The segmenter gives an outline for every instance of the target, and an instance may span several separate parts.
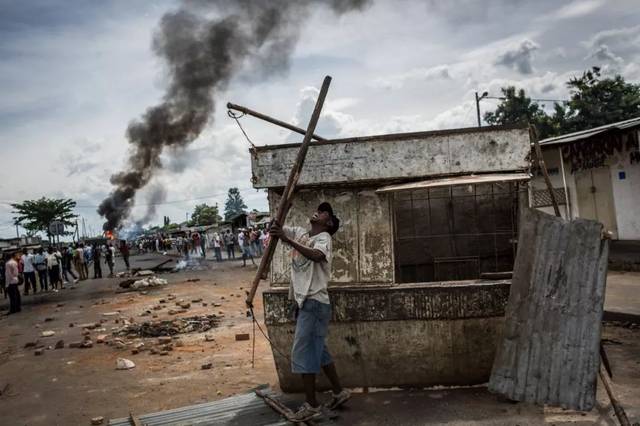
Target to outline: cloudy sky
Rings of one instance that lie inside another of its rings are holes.
[[[234,122],[227,117],[224,105],[229,100],[305,127],[324,74],[334,77],[317,133],[329,138],[385,133],[475,126],[474,91],[487,91],[495,97],[503,86],[511,84],[525,88],[531,97],[561,99],[568,97],[564,81],[594,65],[602,66],[607,73],[620,73],[630,81],[640,81],[640,4],[635,0],[576,0],[572,1],[464,0],[377,0],[363,10],[338,16],[321,5],[313,8],[304,23],[287,71],[264,77],[247,66],[216,99],[218,106],[207,129],[185,151],[163,153],[163,169],[138,196],[133,218],[144,217],[155,187],[166,189],[165,203],[158,205],[152,223],[161,223],[163,214],[178,222],[200,202],[223,205],[228,187],[238,186],[249,208],[266,209],[266,195],[251,188],[249,145]],[[74,198],[78,204],[77,213],[85,219],[88,229],[98,232],[102,222],[95,209],[111,190],[110,175],[122,169],[129,149],[125,133],[128,124],[161,99],[169,80],[163,63],[149,47],[162,15],[179,7],[179,1],[140,1],[2,0],[0,19],[0,196],[0,238],[15,235],[8,203],[45,196]],[[300,137],[249,117],[241,120],[254,144],[261,145],[300,141]],[[482,102],[483,112],[495,107],[489,99]]]

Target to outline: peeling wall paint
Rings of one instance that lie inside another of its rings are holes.
[[[393,278],[392,238],[388,200],[386,195],[376,195],[373,188],[364,189],[354,188],[350,189],[329,189],[299,190],[296,195],[284,226],[299,226],[308,228],[310,216],[321,202],[326,201],[332,204],[335,213],[341,221],[340,229],[333,237],[333,262],[330,282],[334,284],[367,283],[391,283]],[[280,286],[288,284],[290,279],[290,248],[283,244],[278,244],[271,267],[271,279],[272,285]],[[275,191],[269,190],[270,210],[274,213],[281,198]]]

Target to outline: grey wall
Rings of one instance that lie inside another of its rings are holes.
[[[488,380],[496,349],[504,324],[504,312],[510,284],[503,282],[440,283],[330,289],[333,312],[326,343],[336,364],[343,385],[349,387],[374,387],[452,385],[469,385],[483,383]],[[287,316],[287,294],[285,290],[273,289],[264,293],[265,318],[281,387],[286,392],[300,391],[302,383],[300,377],[291,373],[290,361],[280,353],[290,354],[296,325]],[[319,387],[328,389],[326,378],[320,375]]]
[[[309,149],[299,183],[303,185],[414,178],[439,175],[520,170],[528,168],[528,156],[530,152],[528,129],[494,129],[464,129],[435,132],[425,132],[408,135],[393,135],[320,143],[314,142]],[[299,143],[281,146],[258,147],[252,160],[252,171],[255,179],[254,188],[284,187],[299,149]]]

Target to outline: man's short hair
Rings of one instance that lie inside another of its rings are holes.
[[[338,231],[340,224],[340,220],[336,217],[334,213],[331,205],[327,202],[323,202],[318,206],[317,210],[321,212],[326,212],[330,214],[331,220],[332,225],[328,231],[330,235],[334,235]]]

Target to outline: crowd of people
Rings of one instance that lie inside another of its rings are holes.
[[[243,260],[244,266],[248,260],[255,264],[254,258],[261,256],[268,243],[269,235],[267,231],[254,228],[243,228],[235,232],[228,230],[210,235],[206,233],[190,232],[171,238],[161,235],[153,237],[148,236],[137,239],[134,244],[139,254],[153,252],[166,252],[174,248],[182,257],[188,258],[192,256],[207,257],[208,250],[212,249],[216,261],[223,261],[223,254],[226,250],[227,260],[235,260],[237,255]]]
[[[10,299],[10,314],[19,312],[21,308],[21,296],[19,287],[24,285],[23,290],[23,295],[35,294],[39,292],[57,292],[71,282],[76,283],[90,278],[90,268],[93,268],[93,279],[103,278],[102,268],[104,263],[109,272],[109,277],[114,277],[114,271],[116,250],[113,244],[88,244],[78,243],[70,246],[54,247],[19,250],[4,256],[0,261],[0,289],[5,297]],[[129,250],[126,242],[122,241],[119,248],[127,269],[129,268]]]
[[[103,265],[108,271],[108,277],[113,277],[116,253],[116,247],[111,241],[106,244],[87,244],[79,243],[68,246],[18,250],[0,259],[0,289],[4,297],[10,299],[10,314],[20,312],[21,300],[20,286],[24,286],[22,290],[23,295],[35,294],[39,292],[57,292],[71,282],[76,283],[90,278],[92,269],[94,279],[103,278]],[[213,249],[215,260],[219,262],[223,261],[223,252],[226,251],[227,260],[235,260],[237,256],[243,260],[243,267],[249,261],[256,265],[254,258],[261,257],[269,241],[269,234],[266,229],[244,228],[234,232],[229,230],[211,235],[194,232],[172,239],[160,236],[153,238],[146,237],[135,242],[138,253],[153,252],[165,252],[173,248],[177,250],[178,254],[187,258],[194,255],[206,258],[208,249]],[[129,245],[125,240],[121,240],[117,248],[128,270],[129,268]]]

